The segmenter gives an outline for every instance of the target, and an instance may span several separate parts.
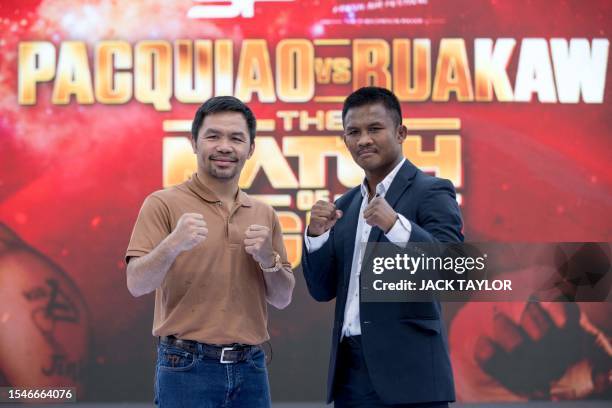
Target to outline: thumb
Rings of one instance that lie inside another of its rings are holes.
[[[343,214],[343,211],[341,210],[336,210],[336,219],[338,219],[342,218]]]

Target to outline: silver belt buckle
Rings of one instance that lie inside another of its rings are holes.
[[[232,361],[225,360],[225,352],[228,351],[233,351],[234,349],[234,347],[223,347],[222,350],[220,359],[220,363],[225,364],[235,363]]]

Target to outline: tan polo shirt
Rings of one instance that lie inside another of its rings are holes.
[[[283,243],[280,223],[272,207],[239,191],[234,207],[229,211],[211,190],[200,181],[196,173],[187,181],[179,185],[152,193],[145,199],[132,233],[125,259],[146,255],[173,231],[181,215],[185,213],[199,213],[203,215],[209,232],[206,240],[190,250],[181,253],[170,268],[160,288],[156,289],[153,329],[153,336],[164,336],[173,335],[179,338],[214,344],[242,343],[247,344],[259,344],[269,339],[267,328],[267,306],[265,298],[265,285],[263,273],[257,262],[244,249],[245,232],[251,224],[266,225],[271,231],[274,250],[279,253],[285,269],[291,271]]]

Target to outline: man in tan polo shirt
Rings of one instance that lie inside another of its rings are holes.
[[[197,158],[197,172],[186,182],[151,194],[145,199],[134,228],[126,254],[128,290],[136,297],[155,291],[153,335],[159,337],[155,387],[155,402],[162,407],[270,407],[270,394],[264,354],[259,345],[269,339],[267,328],[267,302],[281,310],[290,303],[295,282],[283,245],[281,228],[275,212],[269,205],[250,197],[237,186],[244,163],[253,154],[256,124],[254,115],[246,105],[234,97],[225,96],[208,99],[197,111],[192,126],[192,146]]]

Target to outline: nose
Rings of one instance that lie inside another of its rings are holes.
[[[366,147],[372,145],[373,143],[372,139],[367,132],[362,132],[358,140],[357,141],[357,146],[361,148],[362,147]]]
[[[230,153],[232,152],[232,148],[230,144],[225,138],[222,138],[216,146],[215,150],[219,153]]]

